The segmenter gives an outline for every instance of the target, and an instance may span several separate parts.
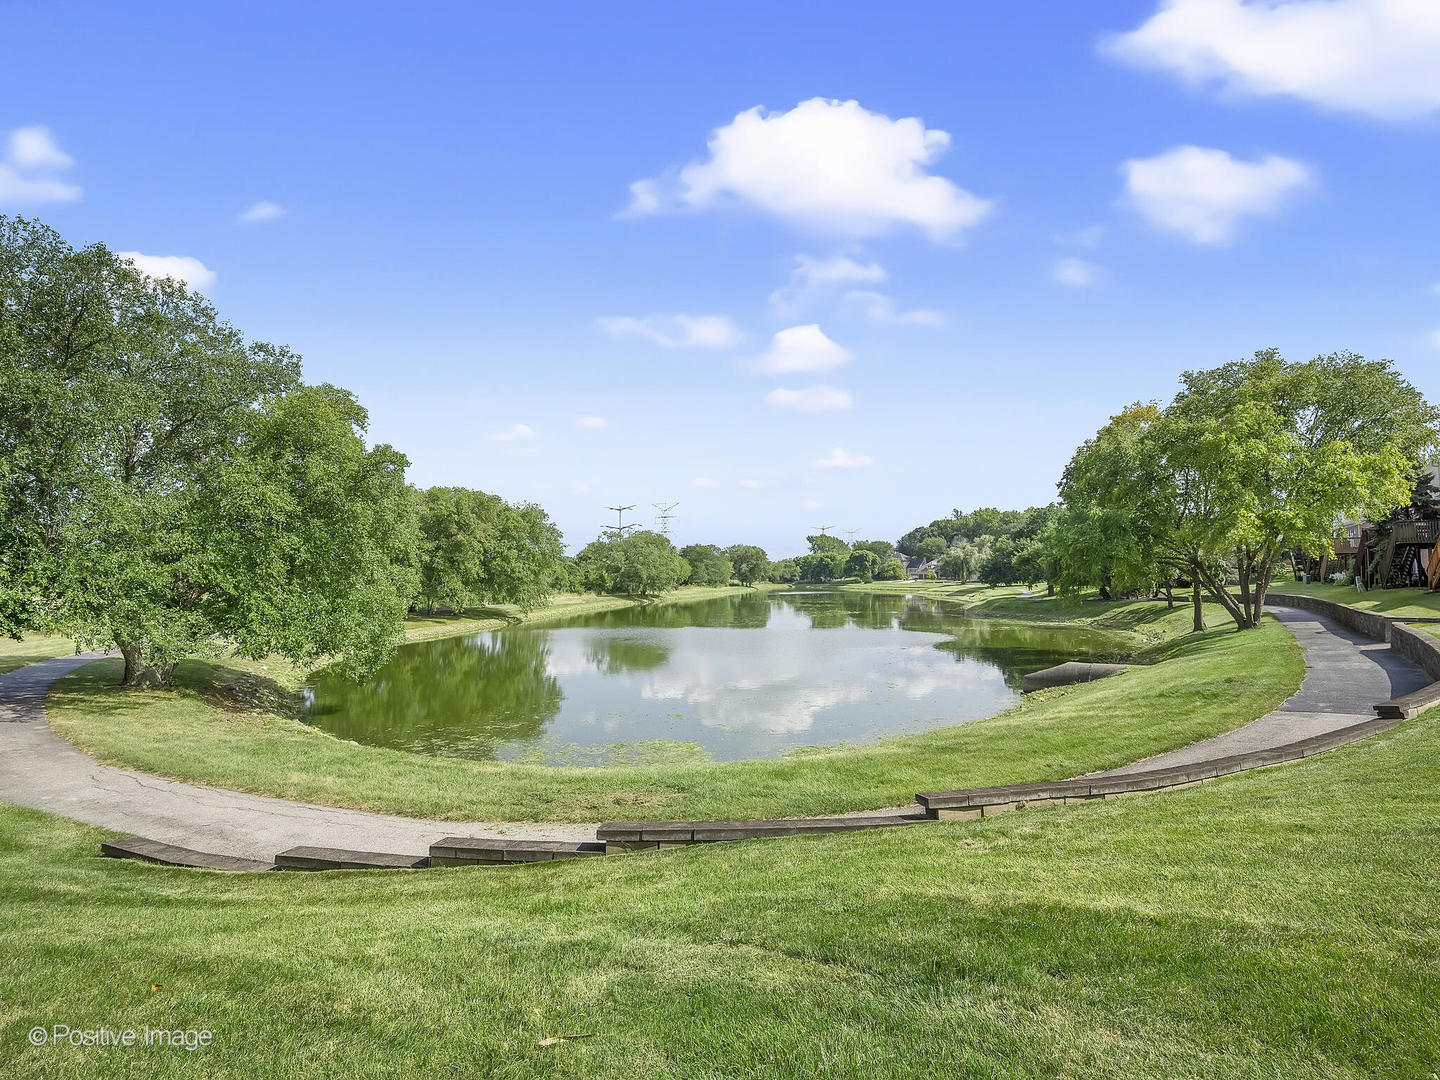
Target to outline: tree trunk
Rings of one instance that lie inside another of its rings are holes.
[[[1256,627],[1260,625],[1263,613],[1264,602],[1268,593],[1269,583],[1274,574],[1275,567],[1267,560],[1263,560],[1253,593],[1251,608],[1251,625]]]
[[[1164,587],[1167,604],[1167,609],[1173,609],[1174,605],[1173,584],[1167,580]]]
[[[1207,570],[1199,559],[1192,561],[1191,572],[1195,580],[1203,581],[1206,589],[1218,603],[1222,605],[1235,622],[1238,629],[1247,629],[1248,612],[1240,606],[1235,597],[1229,593],[1223,577],[1218,579]]]
[[[1198,577],[1194,577],[1192,581],[1192,598],[1193,632],[1201,632],[1206,629],[1204,619],[1201,586]]]
[[[159,688],[168,685],[175,666],[173,662],[158,665],[147,662],[142,645],[125,641],[116,641],[125,662],[121,685],[130,688]]]

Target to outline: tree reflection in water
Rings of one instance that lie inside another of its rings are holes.
[[[786,592],[745,592],[701,602],[635,606],[544,624],[406,646],[369,683],[357,686],[321,672],[312,682],[311,722],[335,735],[363,743],[473,759],[525,756],[557,761],[549,749],[579,748],[578,759],[604,762],[607,747],[681,742],[698,746],[719,760],[777,756],[797,746],[869,741],[890,733],[924,730],[994,714],[1015,701],[1021,675],[1070,658],[1111,658],[1123,648],[1119,636],[973,618],[930,598],[853,591],[798,590]]]

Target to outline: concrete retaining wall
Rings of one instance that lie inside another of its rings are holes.
[[[1281,592],[1270,592],[1267,596],[1268,600],[1278,605],[1298,608],[1323,615],[1344,626],[1374,640],[1387,642],[1391,640],[1390,631],[1395,622],[1390,617],[1369,612],[1331,601],[1301,594],[1289,594]]]
[[[1406,619],[1364,611],[1339,603],[1306,595],[1270,592],[1267,599],[1278,605],[1294,607],[1320,614],[1367,637],[1389,643],[1396,653],[1417,664],[1434,679],[1440,680],[1440,638],[1405,625]]]
[[[1391,626],[1390,646],[1394,651],[1415,663],[1428,673],[1433,679],[1440,680],[1440,639],[1423,631],[1418,631],[1397,622]]]

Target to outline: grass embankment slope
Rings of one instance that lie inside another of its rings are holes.
[[[0,674],[43,660],[74,654],[76,649],[69,639],[56,636],[32,635],[20,640],[0,637]]]
[[[1354,607],[1362,610],[1403,618],[1427,618],[1440,617],[1440,592],[1431,592],[1422,588],[1376,589],[1360,592],[1353,586],[1315,583],[1306,584],[1287,579],[1278,579],[1269,586],[1272,593],[1289,593],[1311,596]]]
[[[98,859],[100,831],[33,812],[0,808],[0,896],[9,933],[0,966],[0,1073],[12,1079],[354,1077],[402,1075],[575,1078],[620,1077],[1090,1078],[1192,1080],[1431,1078],[1440,1059],[1440,827],[1432,810],[1440,718],[1435,712],[1381,737],[1299,762],[1168,793],[866,834],[758,841],[524,868],[226,876]],[[28,1048],[29,1027],[205,1028],[216,1033],[212,1049],[182,1050]],[[592,1037],[540,1047],[560,1034]]]
[[[234,691],[263,685],[212,664],[183,663],[173,692],[118,691],[114,661],[99,662],[56,684],[49,702],[51,723],[67,738],[104,761],[193,782],[320,803],[449,820],[580,822],[632,818],[758,818],[852,811],[912,803],[916,791],[1066,777],[1123,764],[1231,729],[1269,711],[1298,688],[1304,669],[1297,644],[1273,620],[1257,631],[1237,635],[1218,610],[1208,613],[1214,630],[1188,635],[1190,611],[1151,604],[1062,604],[1001,594],[983,603],[1022,608],[1033,618],[1129,633],[1147,659],[1158,662],[1103,682],[1042,692],[999,716],[865,746],[800,753],[776,760],[715,763],[690,761],[605,768],[552,767],[431,757],[347,743],[270,710],[264,699]]]

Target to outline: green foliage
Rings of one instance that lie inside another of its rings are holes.
[[[737,544],[726,549],[726,554],[733,564],[734,577],[743,585],[750,586],[766,579],[770,571],[770,564],[766,552],[758,546]]]
[[[949,546],[946,540],[942,536],[931,535],[922,540],[916,547],[916,554],[927,561],[937,559],[945,554]]]
[[[863,583],[873,580],[881,564],[881,560],[873,551],[858,549],[852,551],[846,561],[844,568],[844,575],[859,578]]]
[[[417,493],[419,540],[416,559],[420,578],[418,597],[430,611],[440,604],[456,612],[477,604],[512,604],[526,611],[538,608],[555,589],[568,582],[560,532],[542,508],[533,504],[512,505],[493,495],[472,489],[435,487]]]
[[[973,578],[978,571],[980,563],[977,549],[970,542],[962,540],[959,545],[950,549],[939,561],[937,568],[937,576],[941,579],[965,582]]]
[[[848,553],[850,547],[844,541],[837,537],[825,534],[807,535],[806,540],[811,554],[842,553]]]
[[[687,583],[691,584],[717,587],[729,585],[735,569],[730,558],[717,545],[692,544],[680,549],[679,553],[691,567]]]
[[[906,576],[906,568],[899,558],[892,557],[881,564],[875,574],[876,580],[888,581],[893,580],[904,580]]]
[[[923,552],[921,547],[928,539],[939,538],[949,549],[964,541],[974,541],[984,536],[1017,535],[1028,537],[1044,527],[1056,511],[1056,507],[1040,507],[1023,510],[1002,510],[991,507],[983,507],[968,513],[953,509],[950,517],[935,520],[927,525],[917,526],[902,537],[896,547],[903,555],[937,558],[944,552],[932,545]]]
[[[768,581],[779,583],[792,583],[799,580],[800,572],[798,561],[794,558],[787,558],[771,563],[768,574]]]
[[[301,382],[299,360],[283,348],[246,341],[205,299],[174,280],[152,281],[100,245],[74,252],[51,230],[23,219],[0,218],[0,629],[12,634],[31,629],[60,630],[84,645],[117,645],[126,657],[126,683],[164,683],[178,660],[231,644],[246,656],[276,653],[303,664],[338,655],[353,674],[373,669],[389,655],[416,583],[411,565],[416,519],[404,480],[405,458],[387,446],[365,447],[366,413],[346,391]]]
[[[1341,353],[1293,364],[1269,348],[1247,360],[1182,376],[1182,389],[1168,407],[1133,405],[1077,451],[1061,484],[1064,512],[1055,530],[1061,582],[1068,587],[1153,582],[1181,574],[1201,581],[1243,629],[1256,627],[1268,585],[1287,550],[1318,554],[1329,548],[1337,519],[1380,518],[1410,497],[1410,479],[1440,437],[1440,413],[1389,363]],[[1238,598],[1226,586],[1231,578],[1239,583]]]
[[[813,583],[825,583],[844,576],[847,554],[842,551],[817,553],[801,556],[795,560],[799,573],[799,581]]]
[[[894,555],[895,547],[891,542],[882,540],[860,541],[852,545],[852,550],[860,550],[869,551],[876,555],[882,561]]]
[[[982,583],[991,586],[1012,584],[1019,576],[1015,566],[1015,558],[1019,544],[1010,536],[1001,536],[996,539],[988,554],[980,565],[977,576]]]
[[[622,538],[605,537],[592,542],[577,556],[587,588],[595,591],[647,596],[677,588],[689,576],[691,569],[666,537],[652,531],[636,531]]]

